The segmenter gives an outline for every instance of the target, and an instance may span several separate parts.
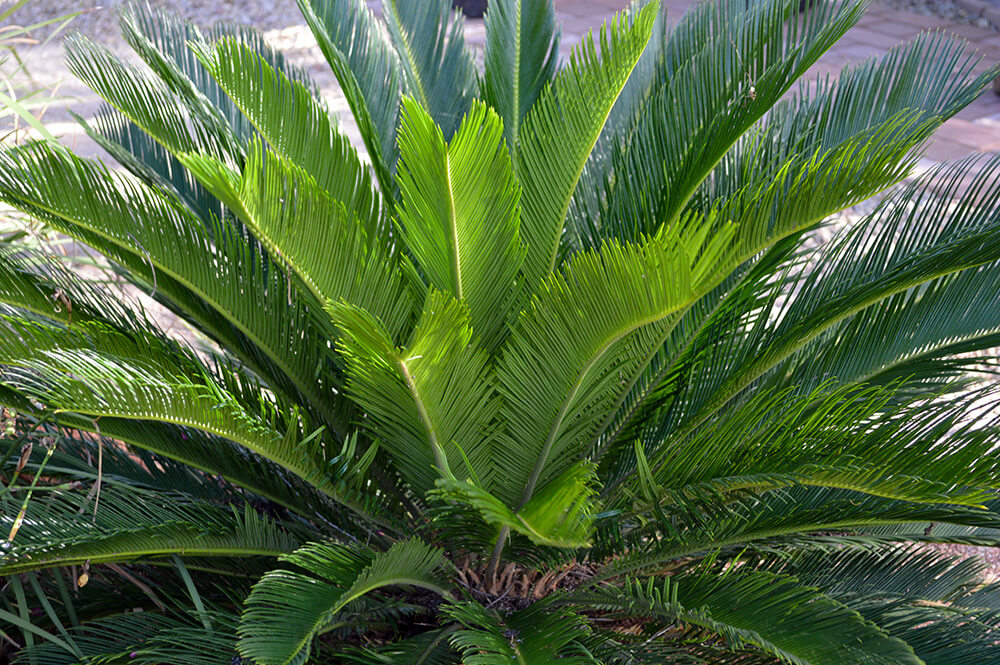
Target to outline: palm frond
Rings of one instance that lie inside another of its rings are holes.
[[[584,445],[601,422],[596,416],[614,403],[621,380],[648,351],[650,343],[677,322],[680,313],[698,299],[704,284],[712,279],[729,236],[722,231],[710,239],[673,230],[641,245],[607,244],[598,252],[581,253],[565,264],[561,272],[550,277],[517,323],[503,351],[497,372],[510,436],[501,439],[505,481],[500,497],[523,506],[535,491],[570,466],[584,451]],[[537,370],[545,367],[545,381],[538,380]]]
[[[594,500],[596,479],[592,465],[583,462],[571,467],[536,493],[514,513],[497,498],[484,489],[473,478],[463,481],[447,478],[437,480],[438,490],[433,493],[436,498],[467,505],[476,510],[485,522],[503,530],[502,539],[510,531],[524,535],[537,545],[569,549],[589,547],[592,528],[592,516],[595,506]]]
[[[281,559],[305,570],[309,574],[278,569],[264,576],[250,593],[238,632],[240,653],[264,665],[283,665],[301,660],[298,656],[304,651],[308,654],[314,635],[352,601],[381,588],[391,586],[415,586],[446,594],[440,574],[445,562],[442,552],[417,539],[397,543],[384,553],[377,553],[358,547],[313,543]]]
[[[560,37],[560,31],[556,23],[553,0],[497,0],[490,7],[485,17],[486,42],[485,53],[485,69],[482,85],[483,100],[496,111],[502,121],[506,144],[511,151],[516,150],[520,142],[520,129],[525,118],[545,88],[555,78]]]
[[[685,422],[684,429],[690,430],[777,366],[834,326],[891,297],[951,275],[996,261],[1000,250],[993,173],[998,167],[997,160],[973,158],[938,168],[886,199],[872,215],[842,231],[837,240],[823,249],[822,270],[809,272],[788,301],[782,303],[780,316],[765,315],[745,337],[732,337],[725,345],[708,352],[708,357],[700,360],[699,380],[689,385],[698,389],[674,400],[675,412],[661,419],[658,436]],[[983,174],[966,187],[964,175],[981,168]],[[778,301],[773,299],[769,306],[772,312]]]
[[[98,326],[81,327],[75,333],[25,321],[7,319],[2,322],[6,334],[0,344],[0,362],[5,368],[3,382],[56,412],[66,411],[92,419],[109,418],[133,421],[151,421],[187,427],[226,438],[256,453],[330,494],[337,494],[327,474],[324,449],[315,433],[303,432],[295,412],[285,418],[261,401],[259,413],[248,411],[195,361],[151,338],[137,341]]]
[[[446,0],[383,0],[382,11],[388,31],[400,60],[406,92],[426,109],[449,142],[478,92],[476,71],[472,55],[465,45],[463,16]]]
[[[208,104],[189,103],[162,79],[122,60],[106,48],[81,36],[74,36],[67,42],[67,64],[71,72],[99,94],[110,104],[172,152],[202,151],[230,164],[238,164],[242,156],[240,141],[231,127],[225,123],[220,113]],[[188,80],[178,76],[176,80]]]
[[[338,349],[347,362],[348,393],[369,415],[367,426],[393,457],[400,472],[422,494],[433,488],[436,478],[470,475],[492,484],[492,425],[498,411],[487,354],[474,343],[467,308],[447,294],[433,291],[406,350],[395,347],[385,327],[365,311],[349,305],[339,304],[332,311],[339,330]]]
[[[601,28],[598,50],[591,33],[575,50],[569,64],[542,93],[523,123],[517,155],[516,172],[524,192],[522,234],[528,247],[524,272],[530,289],[535,288],[553,269],[569,205],[586,162],[620,93],[648,42],[660,3],[654,1],[642,9],[631,24],[623,13]]]
[[[240,359],[268,380],[272,387],[292,395],[301,395],[334,427],[341,427],[317,384],[317,367],[329,386],[332,382],[324,368],[328,354],[320,340],[324,335],[313,316],[296,294],[282,270],[261,256],[239,231],[223,221],[212,220],[213,231],[179,204],[137,179],[39,143],[1,154],[0,198],[34,214],[126,267],[146,289],[163,296],[176,310],[238,355]]]
[[[526,609],[504,616],[475,603],[464,602],[446,605],[444,611],[448,617],[463,626],[450,637],[451,645],[463,654],[463,663],[470,665],[503,665],[514,662],[536,665],[554,662],[569,665],[591,665],[598,662],[579,645],[590,633],[580,616],[565,608],[554,607],[552,602],[539,602]]]
[[[640,233],[653,233],[658,226],[677,219],[694,193],[724,155],[852,25],[860,19],[865,4],[820,5],[803,14],[796,14],[798,6],[787,0],[775,0],[759,3],[727,2],[698,4],[668,37],[654,87],[634,126],[622,135],[626,146],[614,160],[613,175],[607,179],[606,206],[599,221],[589,221],[588,226],[604,229],[603,237],[635,238]]]
[[[346,137],[337,130],[335,120],[309,87],[271,65],[265,57],[234,38],[225,38],[216,43],[213,48],[202,48],[196,52],[213,78],[254,126],[270,148],[307,173],[336,201],[361,220],[368,234],[374,236],[386,231],[385,202],[373,187],[369,172]]]
[[[872,662],[917,665],[923,663],[905,642],[891,637],[882,630],[842,604],[791,577],[756,571],[747,572],[734,568],[720,574],[706,570],[696,570],[661,579],[627,580],[623,586],[583,598],[583,604],[667,622],[679,621],[681,625],[702,628],[723,638],[733,649],[756,648],[769,652],[781,660],[802,665],[838,665],[862,658]]]
[[[109,484],[101,493],[94,513],[92,499],[81,491],[50,493],[45,500],[35,499],[29,503],[24,525],[20,528],[0,567],[4,575],[59,566],[125,562],[147,557],[160,557],[175,554],[204,557],[244,555],[274,557],[291,552],[301,544],[301,540],[269,519],[259,515],[249,507],[241,511],[207,503],[197,503],[186,500],[180,495],[145,492],[133,486],[124,491]],[[7,531],[16,516],[8,514],[1,519]]]
[[[358,126],[383,194],[390,200],[392,190],[392,176],[397,158],[396,136],[399,110],[405,83],[403,65],[385,26],[380,23],[362,0],[297,0],[304,17],[339,82]]]
[[[450,293],[467,304],[473,329],[489,350],[504,333],[514,299],[514,286],[524,253],[519,237],[520,215],[520,188],[514,177],[510,158],[502,143],[500,118],[486,106],[475,104],[449,145],[426,111],[408,97],[404,101],[400,143],[401,156],[397,178],[401,195],[400,217],[401,235],[433,287]]]
[[[202,184],[220,198],[260,240],[275,262],[295,274],[314,299],[313,306],[319,308],[344,300],[369,310],[387,326],[393,338],[399,338],[412,322],[414,304],[409,282],[395,259],[388,238],[370,234],[354,212],[332,198],[305,171],[265,148],[254,141],[241,174],[210,158],[197,155],[184,155],[180,158]],[[341,270],[346,265],[355,266],[353,271]]]

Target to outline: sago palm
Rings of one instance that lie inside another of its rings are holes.
[[[85,127],[120,169],[41,140],[0,154],[0,198],[93,251],[62,258],[20,233],[2,245],[0,359],[5,422],[2,636],[23,663],[259,664],[316,663],[607,663],[981,664],[1000,661],[1000,587],[987,585],[977,560],[958,561],[930,543],[1000,546],[1000,480],[989,349],[1000,345],[1000,160],[975,157],[914,176],[922,147],[937,126],[975,98],[994,77],[945,34],[930,34],[817,82],[806,72],[860,18],[864,2],[821,3],[799,14],[799,0],[727,0],[696,5],[671,30],[657,1],[635,4],[577,47],[562,69],[552,0],[490,0],[484,66],[480,72],[449,0],[386,0],[379,19],[359,0],[300,0],[301,9],[350,106],[363,146],[351,146],[313,82],[248,28],[204,30],[143,8],[122,13],[123,34],[145,64],[139,67],[80,37],[68,42],[68,65],[109,104]],[[110,287],[101,265],[129,287]]]

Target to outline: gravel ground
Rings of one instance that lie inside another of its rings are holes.
[[[218,21],[246,23],[265,31],[280,30],[289,26],[302,24],[302,19],[295,0],[265,0],[247,2],[243,0],[148,0],[152,6],[168,10],[200,25],[210,25]],[[82,12],[72,22],[71,27],[99,41],[111,45],[120,41],[115,5],[121,4],[120,0],[35,0],[13,14],[11,21],[23,25],[28,25],[76,12]],[[12,0],[1,0],[0,4],[7,4]],[[46,32],[40,31],[37,36],[43,37]]]
[[[884,3],[894,8],[924,15],[937,17],[986,29],[990,29],[994,31],[1000,31],[1000,25],[996,25],[986,18],[979,15],[970,13],[950,0],[883,0]]]

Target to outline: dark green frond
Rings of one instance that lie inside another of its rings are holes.
[[[503,123],[506,144],[512,152],[520,145],[520,128],[525,118],[545,88],[555,78],[561,32],[556,24],[555,9],[553,0],[495,0],[490,6],[485,18],[486,41],[484,78],[482,84],[483,100],[496,111]]]
[[[269,573],[255,586],[248,600],[239,629],[239,651],[263,665],[279,665],[303,661],[296,657],[303,651],[308,652],[314,635],[336,617],[345,606],[368,593],[390,586],[420,587],[444,594],[441,572],[446,562],[441,552],[416,539],[397,543],[384,553],[375,553],[365,548],[313,543],[282,559],[305,570],[310,574],[278,569]]]

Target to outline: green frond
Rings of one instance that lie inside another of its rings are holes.
[[[109,484],[102,489],[94,515],[93,500],[82,491],[50,493],[44,501],[35,499],[29,502],[25,520],[0,564],[0,573],[5,575],[58,566],[127,562],[149,557],[176,555],[210,557],[256,556],[275,557],[291,552],[302,544],[298,538],[248,507],[242,511],[208,503],[194,503],[180,495],[146,492],[135,487],[121,490]],[[0,519],[5,531],[9,531],[16,516],[8,513]]]
[[[969,607],[980,607],[968,593],[969,589],[978,588],[985,563],[975,558],[960,559],[952,555],[912,545],[893,545],[886,547],[856,549],[852,548],[833,552],[807,551],[792,557],[786,562],[773,564],[774,569],[794,575],[805,583],[820,588],[825,593],[849,603],[856,599],[897,598],[911,603],[923,601],[938,602],[953,602],[960,606],[971,600]]]
[[[601,29],[598,49],[591,34],[575,49],[568,65],[541,94],[524,121],[517,150],[516,172],[523,189],[522,235],[528,247],[524,270],[529,289],[533,289],[553,270],[567,212],[582,171],[616,101],[648,42],[660,4],[655,0],[643,8],[632,23],[622,13]]]
[[[765,392],[727,412],[685,440],[662,446],[649,462],[659,492],[715,491],[722,494],[747,490],[757,491],[797,484],[840,488],[907,501],[978,506],[991,498],[996,476],[991,426],[962,424],[978,408],[975,404],[993,392],[972,392],[963,400],[945,405],[927,399],[894,404],[898,393],[907,389],[904,384],[878,388],[842,388],[835,391],[824,385],[808,395],[796,398],[791,390]],[[963,478],[962,486],[955,486],[955,478]]]
[[[321,383],[332,384],[324,366],[328,353],[321,341],[326,335],[300,299],[288,300],[295,294],[284,272],[261,256],[241,232],[225,222],[201,220],[163,194],[135,178],[41,143],[0,153],[0,199],[38,216],[59,230],[87,244],[127,269],[144,288],[165,298],[175,310],[218,341],[266,379],[273,388],[294,396],[300,395],[334,427],[341,426],[321,395]]]
[[[367,412],[369,419],[365,424],[393,457],[400,472],[422,494],[430,490],[438,477],[474,477],[491,484],[493,424],[498,411],[488,357],[474,342],[467,307],[447,294],[432,291],[407,349],[396,348],[383,325],[362,309],[346,304],[335,305],[331,311],[341,335],[336,346],[347,363],[348,395]]]
[[[834,326],[773,370],[767,382],[770,387],[791,379],[801,388],[807,388],[829,377],[843,384],[883,385],[903,380],[915,391],[935,392],[968,377],[988,360],[981,355],[1000,345],[1000,321],[992,295],[1000,291],[1000,266],[994,263],[951,274],[887,298]]]
[[[217,23],[203,30],[197,26],[170,13],[136,4],[122,7],[119,11],[119,19],[124,37],[136,52],[157,75],[190,104],[201,109],[207,114],[219,116],[232,131],[236,139],[245,143],[253,136],[254,128],[235,103],[217,83],[198,58],[194,48],[206,48],[209,43],[220,40],[237,43],[278,72],[315,94],[318,90],[304,69],[288,62],[282,53],[268,43],[261,32],[249,26]]]
[[[256,453],[225,438],[187,427],[147,420],[101,417],[97,425],[88,417],[67,413],[58,415],[59,421],[80,431],[100,434],[128,444],[129,455],[142,459],[146,451],[156,455],[149,465],[162,468],[167,461],[173,460],[189,468],[200,470],[214,477],[220,477],[242,489],[305,516],[336,514],[337,508],[330,498],[312,484]],[[366,495],[354,478],[356,469],[349,437],[340,453],[326,462],[326,478],[337,496],[345,497],[368,513],[379,511],[377,498]],[[343,528],[350,528],[349,519],[339,514]]]
[[[730,236],[722,231],[710,239],[671,230],[640,245],[606,244],[600,251],[581,253],[565,264],[561,272],[549,277],[514,327],[503,351],[497,372],[510,436],[500,439],[501,455],[499,461],[505,468],[506,481],[500,496],[510,505],[527,503],[533,493],[587,452],[583,447],[598,426],[601,416],[617,397],[621,380],[648,352],[650,344],[678,321],[679,315],[702,295],[702,285],[712,278]],[[537,374],[544,367],[543,381]]]
[[[668,6],[662,2],[653,25],[649,41],[616,101],[585,166],[567,212],[566,230],[560,251],[573,250],[596,246],[595,240],[601,236],[599,227],[601,206],[604,202],[603,194],[608,186],[613,173],[614,158],[622,149],[628,134],[634,126],[659,74],[658,66],[663,54],[664,44],[669,34],[667,19]],[[632,0],[628,7],[628,18],[632,23],[649,0]]]
[[[499,117],[486,106],[476,102],[449,144],[426,111],[409,98],[404,99],[399,142],[401,155],[397,178],[401,195],[399,214],[402,238],[433,287],[450,293],[468,305],[473,332],[491,349],[505,332],[513,301],[516,278],[525,254],[519,239],[520,213],[520,188],[514,176],[509,155],[502,142],[502,127]]]
[[[90,122],[80,117],[75,117],[90,138],[113,157],[123,167],[148,185],[173,196],[200,219],[222,218],[225,214],[223,205],[200,185],[190,172],[182,165],[175,155],[114,107],[104,105]]]
[[[807,12],[797,13],[798,5],[789,0],[748,3],[729,0],[696,5],[666,39],[663,55],[650,95],[636,117],[635,125],[621,134],[624,147],[613,160],[613,176],[607,177],[601,220],[591,220],[587,225],[601,229],[602,237],[635,238],[679,218],[694,193],[734,144],[777,103],[792,86],[860,18],[865,8],[862,2],[816,5]],[[813,151],[805,150],[801,154],[808,158]]]
[[[861,661],[874,663],[924,665],[906,643],[894,638],[844,605],[793,577],[732,568],[724,573],[705,569],[676,574],[667,578],[629,579],[621,587],[609,588],[581,599],[581,604],[670,623],[679,622],[681,626],[702,628],[723,638],[732,649],[762,649],[783,661],[800,665],[844,665]]]
[[[463,627],[450,636],[452,647],[463,653],[463,665],[504,665],[514,662],[526,665],[544,665],[548,663],[558,663],[568,665],[593,665],[597,662],[579,643],[590,634],[581,617],[567,608],[553,607],[553,602],[536,602],[526,609],[505,616],[471,602],[454,603],[444,606],[445,615]]]
[[[248,410],[221,386],[200,365],[150,338],[137,341],[99,326],[81,327],[74,332],[7,318],[2,324],[6,334],[0,342],[0,364],[8,368],[3,377],[4,383],[54,411],[79,415],[92,420],[106,418],[129,422],[149,421],[190,428],[231,440],[279,466],[360,512],[364,510],[337,492],[336,476],[327,473],[324,455],[328,454],[309,432],[302,432],[295,411],[286,419],[261,402],[259,414]]]
[[[464,33],[464,18],[448,0],[382,0],[382,13],[389,34],[399,56],[406,93],[426,109],[449,141],[465,115],[478,91],[476,70],[471,51],[466,47]]]
[[[401,60],[392,43],[388,31],[362,0],[297,0],[304,17],[336,77],[345,96],[358,126],[383,194],[388,200],[393,192],[391,176],[397,160],[396,136],[399,110],[406,79]]]
[[[92,284],[80,279],[59,262],[39,251],[0,244],[0,302],[26,312],[68,325],[74,322],[81,323],[99,320],[128,325],[130,317],[122,303],[113,299]]]
[[[433,493],[436,498],[465,504],[476,510],[488,524],[524,535],[537,545],[561,548],[584,548],[590,546],[596,479],[592,465],[582,462],[571,467],[536,494],[515,513],[471,479],[460,481],[448,477],[437,480],[438,490]]]
[[[485,52],[485,70],[482,82],[482,99],[501,117],[506,144],[512,152],[520,145],[520,127],[544,89],[555,77],[558,58],[560,31],[556,23],[555,8],[552,0],[496,0],[490,6],[485,18],[486,43]]]
[[[158,665],[167,661],[173,665],[214,665],[231,661],[236,653],[235,617],[227,612],[211,611],[212,631],[200,625],[195,617],[179,613],[138,612],[122,614],[87,622],[71,630],[73,641],[79,647],[83,658],[64,652],[60,653],[46,643],[21,651],[16,662],[20,665],[41,662],[51,665],[78,665],[82,662],[108,665],[127,662],[137,665]]]
[[[921,533],[929,522],[955,526],[963,534],[966,527],[996,529],[1000,523],[996,511],[984,508],[906,502],[834,488],[801,487],[787,487],[784,491],[731,499],[727,502],[712,494],[691,499],[675,498],[669,514],[656,515],[649,523],[636,526],[631,538],[639,545],[606,569],[597,580],[638,571],[655,571],[667,563],[695,555],[704,555],[721,547],[737,554],[745,546],[789,546],[819,538],[819,533],[852,532],[874,534],[878,529],[909,534],[899,540],[912,540]],[[595,550],[601,551],[604,544],[595,543]],[[636,540],[639,535],[653,537]],[[913,525],[920,523],[919,531]]]
[[[296,275],[313,298],[315,308],[344,300],[369,310],[386,325],[395,340],[412,324],[414,304],[409,282],[398,264],[387,238],[371,234],[378,229],[368,229],[355,213],[333,198],[307,173],[255,141],[251,145],[248,158],[240,174],[209,158],[196,155],[182,155],[181,160],[198,179],[233,211],[273,257],[276,265],[283,266]],[[343,266],[353,266],[349,272]]]
[[[121,59],[105,47],[78,35],[67,41],[67,64],[71,72],[172,153],[199,151],[231,164],[238,164],[242,156],[239,139],[214,107],[188,102],[162,79]]]
[[[775,320],[761,319],[762,323],[741,339],[730,334],[727,343],[709,351],[698,380],[689,384],[698,394],[689,393],[675,403],[681,408],[661,421],[658,436],[686,422],[680,432],[693,429],[750,386],[832,328],[887,299],[951,275],[997,261],[1000,250],[994,174],[1000,165],[995,159],[973,158],[937,168],[885,200],[873,214],[840,232],[836,240],[820,250],[822,270],[808,272],[790,300],[782,303],[782,315]],[[975,171],[977,175],[971,183],[965,183],[965,176]]]
[[[386,232],[384,201],[372,184],[369,172],[346,137],[337,130],[334,118],[309,87],[273,67],[268,60],[236,39],[228,38],[219,41],[210,49],[206,47],[196,52],[217,83],[247,117],[272,150],[300,168],[336,201],[361,221],[367,233],[372,236]]]
[[[240,653],[264,665],[281,665],[300,661],[299,655],[310,650],[313,636],[351,602],[378,589],[391,586],[418,587],[445,594],[441,572],[447,563],[441,552],[418,539],[397,542],[385,553],[376,553],[360,547],[313,543],[281,559],[305,570],[310,574],[278,569],[264,576],[250,594],[238,632]]]

